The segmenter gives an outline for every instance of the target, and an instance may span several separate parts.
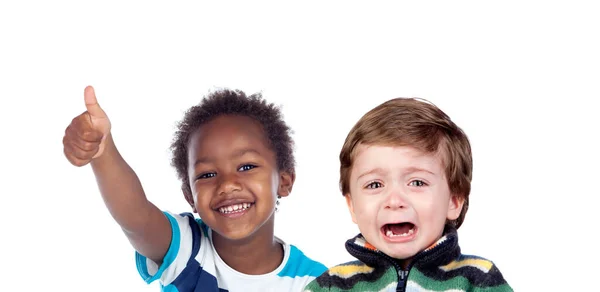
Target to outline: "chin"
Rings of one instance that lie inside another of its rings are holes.
[[[402,260],[404,260],[412,258],[416,253],[417,252],[405,251],[407,250],[401,251],[391,249],[387,251],[383,250],[382,250],[385,254],[395,259]]]
[[[389,256],[396,259],[402,260],[411,258],[415,255],[420,251],[414,244],[406,243],[391,243],[383,241],[379,243],[382,247],[375,247],[384,253]]]
[[[242,226],[238,226],[237,228],[225,228],[213,229],[213,234],[216,233],[221,237],[230,240],[242,240],[249,237],[254,233],[253,230],[251,230]]]

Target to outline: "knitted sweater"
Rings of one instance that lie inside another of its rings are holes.
[[[346,248],[348,252],[359,260],[336,266],[331,268],[314,280],[305,288],[305,292],[330,291],[446,291],[458,292],[463,291],[477,291],[496,292],[513,291],[495,265],[490,261],[480,257],[461,254],[456,229],[447,225],[444,230],[444,234],[435,244],[415,255],[406,270],[402,269],[399,261],[384,254],[368,243],[361,234],[346,242]]]

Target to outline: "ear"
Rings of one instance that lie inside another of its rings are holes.
[[[189,184],[182,184],[181,188],[185,198],[188,203],[191,207],[193,211],[193,213],[197,213],[196,206],[195,208],[195,203],[193,197],[190,186]]]
[[[455,220],[459,217],[462,210],[462,208],[464,204],[464,199],[462,196],[456,195],[451,195],[448,205],[447,219],[450,220]]]
[[[350,194],[349,193],[344,195],[345,198],[348,206],[348,208],[350,212],[352,220],[355,224],[357,224],[356,215],[355,217],[353,202]]]
[[[279,175],[279,186],[277,192],[280,197],[286,197],[291,193],[295,179],[295,173],[291,173],[286,171],[281,171]]]

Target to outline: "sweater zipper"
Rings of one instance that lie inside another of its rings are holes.
[[[401,266],[397,264],[396,260],[385,254],[380,252],[380,254],[390,262],[395,267],[398,277],[398,282],[396,290],[398,292],[403,292],[406,290],[406,286],[409,273],[410,270],[412,266],[412,262],[408,265],[406,270],[403,270]]]
[[[397,264],[396,259],[393,258],[379,251],[374,252],[365,248],[360,246],[353,247],[359,250],[359,252],[364,253],[373,253],[381,255],[385,259],[392,264],[392,265],[396,270],[398,277],[398,284],[396,290],[398,292],[405,292],[406,288],[407,281],[409,274],[410,270],[414,264],[420,257],[421,253],[417,253],[412,259],[410,264],[408,265],[406,270],[403,270],[401,266]]]
[[[396,291],[404,292],[406,289],[407,282],[408,278],[409,270],[410,272],[410,267],[408,267],[407,270],[404,270],[400,268],[397,271],[397,273],[399,278],[398,285]]]

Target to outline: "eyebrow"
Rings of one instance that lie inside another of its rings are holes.
[[[405,169],[404,168],[403,174],[406,174],[418,172],[425,172],[435,176],[436,174],[426,169],[417,167],[409,167]],[[384,174],[388,172],[381,168],[375,168],[363,173],[357,177],[357,180],[365,176],[373,174]]]
[[[357,181],[358,180],[365,176],[373,174],[382,174],[387,172],[381,168],[375,168],[363,173],[357,177]]]
[[[241,149],[235,152],[233,152],[235,153],[231,156],[235,158],[240,157],[246,154],[250,153],[258,155],[262,155],[256,150],[248,148],[243,148],[245,149]]]
[[[428,173],[432,175],[436,175],[435,173],[426,169],[417,167],[410,167],[406,169],[405,170],[404,172],[405,174],[409,173],[420,172],[424,172]]]
[[[249,153],[254,153],[252,154],[260,155],[260,153],[256,150],[248,148],[246,148],[235,151],[231,157],[232,158],[238,158],[245,155]],[[198,164],[209,163],[213,161],[213,159],[204,157],[201,157],[194,162],[194,167],[198,165]]]

